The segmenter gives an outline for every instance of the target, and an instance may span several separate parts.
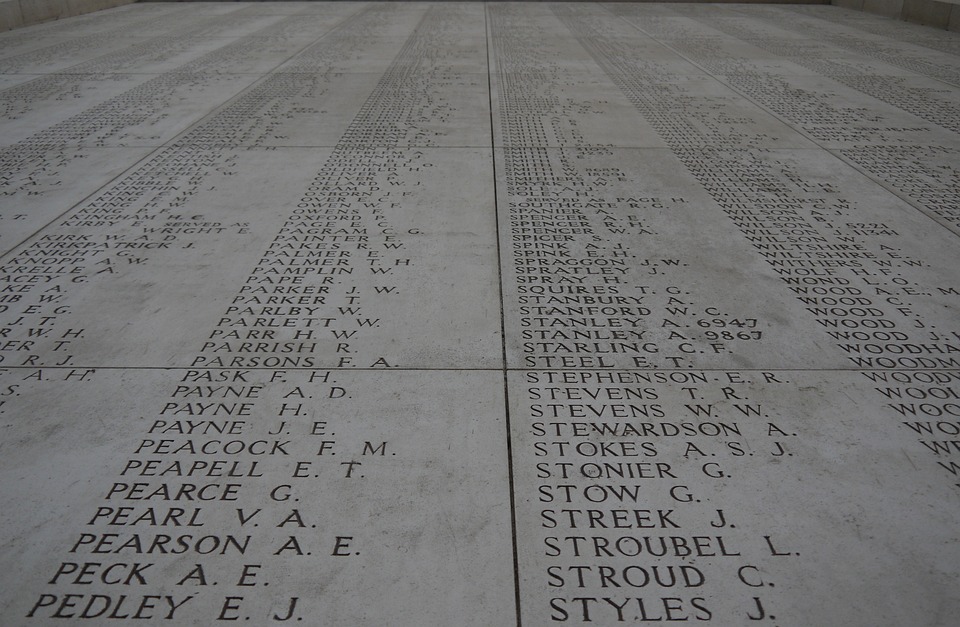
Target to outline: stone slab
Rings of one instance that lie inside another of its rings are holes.
[[[6,0],[0,4],[0,29],[5,30],[18,28],[23,25],[23,17],[20,5],[19,0]]]
[[[958,602],[956,591],[943,583],[957,577],[954,505],[939,458],[916,441],[926,426],[906,421],[879,395],[863,387],[864,372],[802,372],[630,371],[563,372],[530,370],[510,376],[514,431],[514,474],[518,495],[518,537],[522,614],[536,624],[554,622],[699,621],[730,625],[766,618],[780,624],[865,623],[898,624],[913,622],[944,624],[936,607]],[[916,491],[892,502],[885,496],[908,476]],[[804,588],[821,603],[793,596],[796,573],[804,573]],[[760,413],[748,418],[735,406],[761,399]],[[865,588],[884,591],[877,598],[861,599]]]
[[[953,3],[945,2],[939,2],[935,0],[904,0],[903,10],[900,16],[905,20],[922,24],[934,26],[940,28],[947,28],[950,19],[950,15],[953,7]]]
[[[9,271],[32,260],[70,259],[70,315],[59,318],[69,325],[79,318],[94,324],[71,344],[71,363],[86,367],[207,366],[258,367],[265,359],[261,349],[273,347],[297,355],[283,360],[293,367],[369,367],[377,363],[402,368],[495,368],[500,366],[500,334],[495,286],[493,196],[483,182],[491,177],[489,150],[391,149],[384,175],[359,196],[364,207],[379,207],[374,217],[346,209],[356,195],[325,196],[316,181],[339,164],[355,162],[370,150],[286,150],[187,146],[153,156],[77,206],[26,244],[10,261]],[[423,298],[440,299],[450,286],[470,283],[470,295],[427,316],[420,311]],[[274,285],[293,274],[316,284],[304,297],[278,296]],[[55,343],[30,342],[38,366],[60,362]],[[444,181],[459,173],[471,174],[458,188],[423,185],[429,180]],[[118,330],[110,318],[95,321],[105,307],[127,322]],[[172,283],[156,282],[157,271],[177,273],[182,280]],[[58,248],[50,241],[68,241],[83,234],[83,246]],[[335,240],[322,246],[308,245],[323,233]],[[296,167],[305,162],[322,166],[312,175]],[[278,224],[273,208],[287,206],[287,218]],[[203,165],[178,175],[178,163]],[[173,344],[155,342],[157,335],[179,339]],[[56,318],[60,300],[54,299],[48,312]],[[11,334],[26,341],[31,332],[23,329]],[[218,331],[205,329],[206,320],[216,320]],[[234,264],[214,264],[213,259],[236,259]],[[191,276],[191,269],[200,266],[209,271]],[[14,305],[8,312],[35,310]],[[104,333],[114,338],[104,346]]]
[[[141,3],[0,34],[0,530],[0,624],[18,625],[510,625],[692,623],[790,627],[908,625],[952,626],[960,610],[957,491],[960,484],[960,192],[957,188],[960,40],[954,35],[839,7],[749,4],[390,2]]]
[[[58,605],[48,605],[49,573],[62,569],[61,555],[36,550],[37,544],[53,546],[83,562],[138,562],[136,571],[123,567],[141,591],[156,589],[165,600],[154,608],[144,594],[118,599],[109,576],[86,587],[73,618],[92,620],[138,612],[150,624],[165,619],[184,625],[205,625],[223,619],[267,623],[289,614],[307,624],[351,622],[422,624],[510,624],[514,608],[501,600],[513,597],[509,507],[490,508],[509,489],[505,477],[504,423],[490,390],[501,389],[499,372],[447,372],[440,387],[433,372],[336,373],[298,370],[281,382],[268,370],[252,376],[242,385],[245,408],[237,408],[224,438],[203,437],[209,452],[227,464],[173,477],[170,464],[183,455],[166,455],[163,449],[199,443],[193,436],[175,435],[177,421],[164,416],[166,404],[145,403],[163,396],[179,404],[195,376],[184,370],[100,369],[80,381],[48,372],[31,385],[6,370],[3,381],[16,387],[17,401],[58,421],[59,426],[41,433],[21,421],[9,421],[24,410],[6,409],[3,499],[20,505],[3,510],[4,529],[33,540],[4,546],[2,560],[24,569],[4,576],[3,616],[27,623],[57,621]],[[266,413],[291,412],[290,393],[325,400],[322,414],[305,408],[279,421],[265,421]],[[180,504],[185,514],[142,527],[156,512]],[[31,453],[38,444],[56,452],[57,470]],[[165,476],[154,473],[152,458],[168,468]],[[189,503],[172,497],[193,492],[199,498]],[[112,412],[95,399],[115,398]],[[423,441],[440,436],[444,441],[426,448]],[[362,417],[354,414],[359,402],[368,406]],[[424,499],[410,499],[412,484]],[[170,500],[155,492],[173,489]],[[46,521],[36,534],[37,520]]]
[[[8,178],[4,185],[5,198],[0,214],[4,226],[0,232],[0,248],[7,253],[68,211],[78,202],[104,185],[151,152],[152,148],[115,148],[66,146],[62,147],[51,146],[34,149],[8,148],[0,151]]]
[[[0,5],[0,30],[8,30],[50,21],[84,14],[111,8],[130,3],[134,0],[39,0],[35,1],[19,0],[7,0]]]
[[[904,0],[863,0],[862,7],[850,7],[861,9],[869,12],[888,17],[899,17],[903,10]]]

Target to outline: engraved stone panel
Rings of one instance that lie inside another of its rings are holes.
[[[957,491],[960,487],[960,123],[960,41],[955,35],[830,6],[643,3],[317,2],[144,3],[0,34],[0,507],[0,625],[513,625],[686,623],[783,627],[953,625],[960,611]]]

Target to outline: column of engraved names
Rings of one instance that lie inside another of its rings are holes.
[[[129,576],[158,594],[146,594],[132,612],[171,619],[200,615],[209,620],[291,620],[316,610],[319,601],[283,591],[310,588],[310,579],[300,581],[305,570],[331,572],[342,567],[335,562],[362,555],[362,544],[347,513],[323,512],[322,504],[364,493],[348,484],[376,476],[372,458],[394,455],[386,443],[331,418],[346,415],[363,394],[346,368],[385,368],[392,365],[371,336],[379,320],[363,316],[369,304],[385,311],[402,273],[414,266],[388,215],[418,197],[408,186],[411,174],[421,179],[422,153],[407,147],[431,141],[415,125],[421,114],[445,108],[442,90],[430,89],[430,71],[422,71],[418,62],[442,20],[428,16],[410,38],[338,143],[323,163],[254,267],[157,413],[146,418],[147,428],[72,551],[95,554],[149,553],[152,562]],[[110,594],[80,599],[70,590],[96,576],[104,562],[64,561],[28,615],[100,617],[108,612],[135,617]],[[196,558],[190,567],[171,564],[167,556],[183,552]],[[128,525],[138,531],[128,536],[108,532],[114,525]],[[139,501],[177,503],[173,508],[137,507]],[[205,527],[186,537],[170,533],[175,527]],[[189,501],[212,501],[197,508],[179,507]],[[389,96],[395,92],[409,95],[400,101]]]
[[[140,166],[72,210],[62,220],[6,257],[2,266],[8,306],[3,334],[9,341],[2,353],[6,365],[29,366],[66,366],[72,364],[74,343],[83,339],[88,368],[103,364],[103,351],[91,362],[92,348],[104,345],[99,336],[86,337],[72,320],[71,313],[92,290],[109,289],[111,283],[148,274],[151,266],[189,259],[229,236],[251,237],[250,216],[218,212],[211,207],[223,193],[234,186],[246,160],[262,150],[254,147],[273,136],[267,110],[279,115],[296,108],[295,99],[305,93],[323,93],[335,86],[326,73],[307,72],[350,52],[348,41],[355,33],[364,33],[378,18],[367,15],[344,24],[343,31],[308,48],[300,57],[294,72],[270,76],[164,148]],[[89,124],[97,126],[97,115],[89,114]]]
[[[69,67],[69,72],[43,76],[0,92],[4,118],[13,138],[21,137],[20,128],[30,128],[34,116],[45,123],[63,100],[93,101],[89,107],[0,149],[0,159],[7,174],[0,182],[0,193],[9,200],[0,218],[17,222],[8,223],[2,246],[7,250],[17,243],[16,237],[27,235],[77,201],[70,191],[84,189],[103,175],[98,170],[108,170],[148,153],[151,147],[165,142],[184,118],[170,113],[191,102],[205,103],[219,94],[225,99],[254,81],[255,75],[231,75],[233,69],[251,57],[262,56],[273,41],[304,21],[292,16],[257,30],[248,36],[201,55],[159,76],[131,74],[129,70],[191,53],[197,42],[231,28],[241,27],[252,18],[239,15],[227,20],[215,19],[213,26],[202,21],[185,28],[181,25],[176,36],[158,36]],[[96,159],[96,165],[83,165]],[[88,170],[97,168],[95,177]]]
[[[508,327],[521,340],[511,380],[515,437],[514,464],[520,494],[518,515],[523,619],[530,622],[698,621],[719,620],[731,610],[712,599],[729,588],[737,619],[766,614],[757,589],[771,586],[759,572],[776,539],[739,531],[739,522],[710,494],[730,481],[731,469],[755,454],[745,441],[765,441],[759,457],[786,454],[774,442],[789,435],[773,424],[739,420],[760,410],[751,400],[746,373],[713,374],[695,369],[705,350],[719,357],[736,344],[702,325],[704,309],[692,310],[697,297],[683,287],[686,264],[680,251],[668,258],[655,256],[656,214],[666,207],[678,212],[688,201],[678,193],[652,195],[629,150],[601,145],[580,130],[599,112],[576,100],[575,85],[588,74],[567,73],[549,54],[549,32],[530,23],[563,27],[547,14],[522,20],[509,9],[497,7],[491,21],[499,72],[503,175],[507,185],[500,206],[509,210],[509,251],[504,254],[506,290],[518,300],[506,303]]]
[[[729,343],[719,336],[691,335],[701,314],[689,309],[691,293],[681,279],[688,265],[676,248],[669,257],[652,254],[657,233],[654,213],[681,209],[689,202],[684,196],[638,193],[636,165],[628,159],[631,151],[584,137],[584,122],[605,123],[605,113],[592,105],[586,75],[568,71],[533,43],[548,44],[531,36],[530,23],[515,31],[504,23],[508,10],[492,12],[495,49],[501,67],[498,77],[502,163],[509,220],[508,278],[515,283],[516,300],[508,302],[508,313],[517,316],[522,367],[594,368],[633,367],[692,367],[694,350],[691,340],[712,340],[711,353],[726,354]]]
[[[918,443],[947,480],[956,481],[960,468],[953,458],[959,451],[951,439],[956,433],[959,332],[949,313],[960,293],[948,266],[937,260],[951,258],[957,242],[880,193],[867,212],[865,203],[854,200],[857,192],[831,180],[829,173],[790,158],[695,153],[685,149],[681,139],[663,136],[744,236],[780,277],[783,284],[865,378],[865,383],[886,399],[889,419],[899,421],[906,432],[917,436]],[[917,145],[917,139],[933,137],[931,128],[887,128],[884,137],[896,145],[867,145],[877,128],[844,126],[871,114],[832,106],[827,98],[813,92],[790,90],[785,80],[773,73],[740,67],[744,60],[719,54],[716,41],[705,40],[670,43],[711,71],[722,74],[735,87],[824,142],[849,141],[855,145],[839,152],[872,174],[904,172],[906,179],[879,177],[907,194],[911,201],[949,221],[951,215],[939,212],[937,203],[948,202],[953,192],[929,175],[931,162],[917,156],[921,153],[938,160],[953,149],[943,145]],[[792,61],[817,69],[836,80],[852,71],[830,71],[845,66],[843,59],[830,62],[789,55],[789,46],[777,45]],[[670,119],[670,105],[632,88],[630,97],[648,116]],[[773,51],[775,46],[748,26],[725,23],[718,28],[750,39],[750,43]],[[912,157],[892,170],[886,167],[888,156],[904,151]],[[671,133],[670,126],[663,124],[660,132]]]
[[[860,40],[849,34],[798,40],[773,36],[747,24],[726,20],[709,22],[711,29],[748,41],[750,45],[779,56],[793,64],[817,73],[844,87],[860,92],[890,106],[855,107],[843,90],[830,89],[829,84],[767,70],[720,48],[723,40],[709,37],[678,39],[625,8],[610,8],[652,36],[669,37],[667,44],[712,73],[723,76],[723,81],[800,129],[850,163],[898,191],[907,200],[952,228],[957,227],[956,148],[942,138],[957,134],[958,115],[950,100],[957,90],[958,76],[949,63],[933,64],[916,58],[916,51],[906,46],[895,55],[896,44],[891,42],[877,50],[878,44]],[[892,65],[886,72],[882,66],[866,66],[855,56],[844,59],[848,47]],[[788,22],[777,20],[774,27],[809,34],[813,32],[805,19]],[[896,65],[918,73],[913,76],[907,75]]]
[[[960,74],[956,70],[956,53],[934,59],[927,58],[915,46],[861,38],[849,31],[823,33],[824,39],[831,45],[890,64],[889,73],[882,69],[860,70],[855,63],[838,60],[839,55],[829,48],[823,53],[806,56],[803,50],[795,52],[788,46],[780,46],[748,28],[726,24],[720,29],[733,35],[749,37],[752,44],[785,57],[798,64],[923,120],[926,124],[894,120],[887,116],[872,116],[875,125],[864,130],[883,131],[882,139],[852,138],[850,146],[843,146],[838,152],[842,157],[895,189],[915,205],[928,211],[956,229],[960,219],[957,213],[958,197],[955,184],[958,174],[955,166],[957,149],[942,140],[944,130],[955,137],[960,126],[960,116],[951,101],[960,87]],[[801,19],[788,21],[781,27],[803,34],[822,33],[817,27],[824,21]],[[765,107],[776,107],[768,88],[757,93]],[[843,137],[839,128],[828,128],[823,139],[828,142]],[[915,76],[900,76],[900,67],[915,72]],[[774,76],[760,76],[769,83],[777,81]],[[790,120],[810,124],[812,120],[794,120]],[[888,127],[878,126],[889,119]]]
[[[118,29],[134,25],[141,25],[150,20],[168,18],[181,11],[179,7],[165,6],[156,6],[143,11],[115,11],[107,17],[102,13],[96,16],[88,14],[77,16],[68,22],[61,20],[46,22],[41,26],[30,29],[17,29],[5,32],[3,38],[8,54],[12,55],[22,52],[21,48],[33,49],[48,46],[50,41],[65,36],[93,35],[99,33],[119,32]]]

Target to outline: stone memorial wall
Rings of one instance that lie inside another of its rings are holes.
[[[137,0],[0,0],[0,31],[10,30],[47,21],[63,19],[132,3]]]
[[[596,3],[270,3],[135,4],[0,35],[0,566],[0,625],[399,625],[710,624],[720,626],[950,626],[960,610],[960,37],[837,7]]]

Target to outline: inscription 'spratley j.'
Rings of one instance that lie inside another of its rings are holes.
[[[0,35],[0,164],[0,232],[0,464],[5,544],[0,550],[0,622],[19,625],[76,624],[536,625],[686,622],[722,625],[941,624],[960,610],[956,495],[960,485],[960,330],[955,165],[957,47],[947,38],[917,39],[913,27],[831,7],[750,7],[614,3],[255,3],[131,6]]]

